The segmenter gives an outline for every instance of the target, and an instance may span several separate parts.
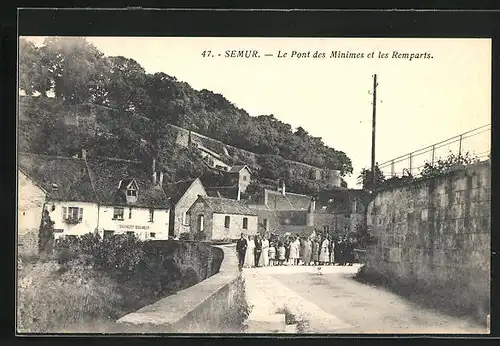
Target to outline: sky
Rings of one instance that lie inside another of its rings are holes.
[[[271,114],[295,128],[301,126],[311,135],[322,138],[325,144],[345,153],[353,162],[353,174],[346,178],[349,187],[357,188],[357,177],[362,168],[369,168],[371,163],[373,74],[377,74],[376,133],[376,161],[381,163],[481,126],[491,123],[491,39],[403,39],[373,38],[256,38],[90,37],[86,39],[108,56],[122,56],[136,60],[144,67],[147,73],[163,72],[189,84],[196,90],[207,89],[223,95],[227,99],[253,116]],[[489,132],[463,141],[462,148],[481,153],[490,149]],[[257,50],[259,58],[225,58],[226,50]],[[393,57],[394,51],[401,53],[426,53],[433,58],[406,59]],[[329,58],[332,51],[363,53],[364,58]],[[43,44],[43,37],[26,37],[38,44]],[[308,57],[291,56],[293,51],[304,53],[310,52]],[[316,51],[325,53],[326,58],[313,58]],[[388,58],[379,58],[379,52],[388,53]],[[375,53],[373,59],[368,56],[369,52]],[[453,146],[445,150],[459,150]],[[390,170],[384,169],[384,174],[390,174]]]

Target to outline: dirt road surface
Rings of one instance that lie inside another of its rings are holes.
[[[332,333],[435,334],[486,334],[486,327],[464,318],[453,317],[418,305],[384,289],[358,282],[353,278],[359,267],[343,267],[325,266],[319,271],[317,267],[289,266],[246,269],[244,274],[248,285],[256,287],[261,294],[274,301],[275,306],[292,302],[297,313],[306,316],[310,333]],[[260,304],[256,300],[253,304]]]

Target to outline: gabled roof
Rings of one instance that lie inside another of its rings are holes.
[[[120,181],[119,186],[120,189],[138,189],[138,186],[135,180],[136,179],[132,179],[128,178],[130,179],[124,179]]]
[[[238,186],[220,186],[218,187],[207,187],[206,190],[208,196],[213,197],[222,197],[237,200],[238,196]]]
[[[163,188],[167,197],[171,205],[176,205],[179,201],[198,178],[193,179],[185,180],[163,185]],[[200,183],[201,185],[201,180]]]
[[[239,173],[242,169],[246,168],[251,174],[251,172],[247,165],[234,165],[227,171],[230,173]]]
[[[201,200],[206,203],[211,212],[215,213],[224,214],[235,214],[242,215],[257,216],[256,212],[250,209],[244,202],[226,198],[216,197],[203,196],[199,196],[199,200]]]
[[[162,187],[154,186],[148,174],[140,162],[135,161],[97,157],[90,157],[86,160],[80,158],[39,155],[28,153],[20,153],[18,157],[19,169],[46,191],[48,199],[62,201],[76,201],[102,204],[107,205],[127,205],[126,200],[125,190],[118,188],[121,180],[123,185],[135,182],[140,192],[137,196],[137,201],[130,205],[145,207],[171,208]]]
[[[126,160],[95,157],[88,157],[87,161],[90,171],[90,176],[93,182],[100,203],[108,205],[130,205],[145,207],[170,208],[166,194],[160,186],[155,186],[151,180],[150,174],[144,168],[143,164],[137,161]],[[119,180],[132,179],[136,182],[140,192],[137,195],[137,201],[131,204],[127,204],[123,197],[124,191],[119,191],[117,188]]]
[[[76,158],[42,155],[37,155],[29,153],[19,153],[18,158],[18,165],[20,170],[28,177],[47,192],[48,199],[63,201],[76,201],[89,202],[93,203],[97,201],[97,197],[94,192],[89,176],[87,168],[84,160]]]

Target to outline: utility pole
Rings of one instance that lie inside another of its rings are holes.
[[[372,127],[372,145],[371,162],[372,182],[372,186],[375,186],[375,140],[376,118],[376,94],[377,80],[377,76],[375,73],[373,76],[373,99],[372,104],[373,108]]]

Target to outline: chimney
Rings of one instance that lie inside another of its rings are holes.
[[[160,171],[159,174],[159,185],[162,186],[163,184],[163,171]]]
[[[156,168],[156,160],[154,157],[152,160],[152,180],[154,185],[156,185],[157,176],[155,175],[157,175]]]
[[[263,189],[264,205],[266,205],[267,207],[268,201],[268,193],[267,189]]]
[[[315,200],[314,196],[311,200],[310,209],[311,212],[314,212],[316,208]]]
[[[282,195],[285,196],[286,192],[285,186],[285,182],[283,179],[282,184]]]
[[[306,222],[307,226],[314,226],[314,217],[315,205],[315,201],[314,196],[311,200],[311,203],[307,214],[306,215]]]
[[[241,197],[241,190],[239,185],[238,185],[237,200],[240,201]]]

